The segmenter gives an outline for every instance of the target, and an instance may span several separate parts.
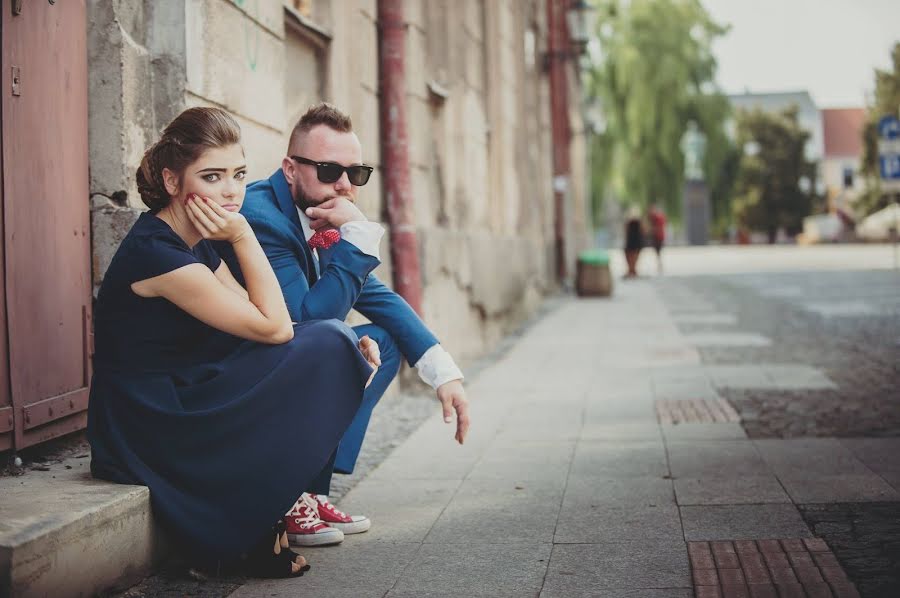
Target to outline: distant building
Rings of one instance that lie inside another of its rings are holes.
[[[819,171],[826,186],[829,208],[833,209],[850,207],[864,187],[859,173],[863,151],[862,136],[865,120],[865,110],[861,108],[822,109],[822,116],[824,139],[824,155]]]
[[[730,95],[729,99],[735,110],[740,109],[748,110],[759,109],[765,112],[778,112],[793,106],[797,106],[799,124],[810,133],[810,138],[806,145],[805,151],[807,160],[818,162],[823,158],[824,153],[823,128],[821,112],[807,91],[791,91],[789,92],[757,93],[750,93]]]

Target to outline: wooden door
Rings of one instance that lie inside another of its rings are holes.
[[[91,289],[87,120],[87,80],[86,9],[85,0],[2,0],[2,152],[3,254],[5,277],[5,332],[8,361],[8,392],[12,407],[14,448],[19,449],[85,427],[90,371],[90,344]],[[5,425],[0,413],[0,434]]]

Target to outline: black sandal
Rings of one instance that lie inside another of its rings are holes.
[[[273,527],[270,534],[266,534],[249,552],[244,561],[244,568],[247,574],[254,577],[273,578],[279,578],[300,577],[311,568],[309,564],[304,565],[297,571],[293,571],[293,565],[298,564],[303,557],[284,546],[287,542],[287,536],[282,522]]]

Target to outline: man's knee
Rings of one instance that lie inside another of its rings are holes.
[[[380,353],[381,363],[378,375],[389,375],[392,380],[395,377],[399,370],[402,360],[402,356],[395,341],[387,331],[380,327],[373,324],[367,324],[354,327],[353,329],[359,337],[368,336],[378,344]]]

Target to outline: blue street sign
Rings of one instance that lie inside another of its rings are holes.
[[[892,115],[888,115],[881,118],[878,123],[878,134],[881,139],[891,140],[900,138],[900,119]]]
[[[885,191],[900,190],[900,119],[890,114],[881,118],[878,123],[878,129],[879,139],[878,144],[880,173]]]

